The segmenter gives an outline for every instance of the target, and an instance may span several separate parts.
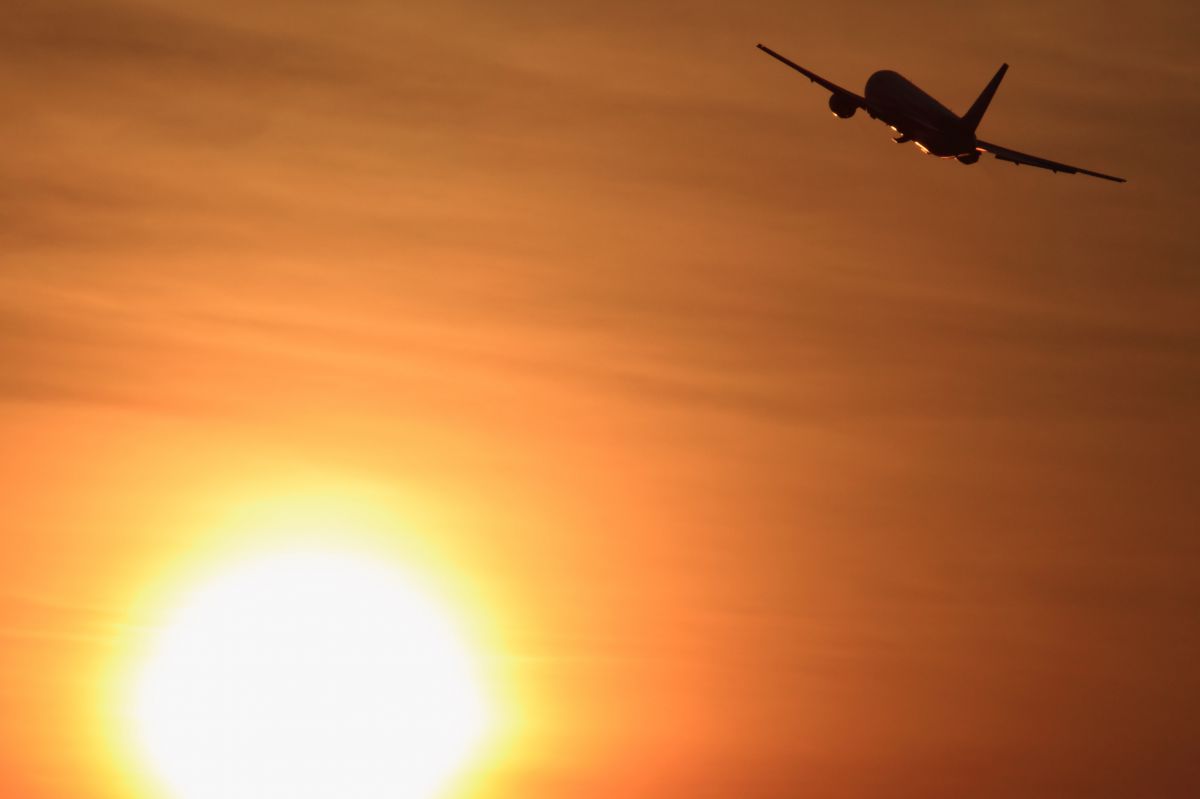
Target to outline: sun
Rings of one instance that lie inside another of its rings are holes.
[[[446,611],[385,562],[358,555],[324,550],[279,553],[246,561],[206,581],[171,614],[153,642],[134,684],[131,712],[136,743],[173,799],[331,799],[428,799],[436,795],[481,745],[490,725],[488,703],[469,650]]]

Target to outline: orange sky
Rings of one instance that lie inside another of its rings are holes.
[[[519,703],[517,743],[463,794],[472,797],[1077,797],[1186,796],[1200,791],[1198,418],[1200,352],[1195,111],[1200,106],[1199,15],[1193,2],[1005,4],[989,9],[934,3],[441,3],[437,4],[124,0],[67,0],[8,8],[0,32],[4,159],[0,159],[0,465],[5,507],[0,554],[0,794],[36,799],[134,797],[126,767],[107,752],[95,690],[164,577],[230,538],[224,521],[246,506],[308,496],[387,512],[393,545],[444,583],[485,629],[487,656]],[[852,89],[876,69],[893,67],[960,112],[1004,60],[1012,67],[979,133],[1001,145],[1130,178],[1124,186],[983,160],[971,169],[892,145],[878,122],[833,119],[820,90],[753,49],[759,40]]]

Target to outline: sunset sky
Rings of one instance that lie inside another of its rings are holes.
[[[441,3],[191,0],[59,0],[6,6],[0,26],[0,365],[0,794],[25,799],[168,799],[122,743],[119,685],[172,599],[192,580],[241,556],[319,534],[409,571],[460,621],[503,712],[493,747],[457,780],[454,799],[1178,797],[1200,795],[1200,154],[1200,6],[1193,2],[569,2]],[[875,69],[893,68],[962,113],[1003,61],[1011,66],[979,134],[1006,147],[1129,178],[1125,185],[983,160],[971,167],[926,157],[865,116],[835,120],[820,89],[753,48],[760,41],[856,92]]]

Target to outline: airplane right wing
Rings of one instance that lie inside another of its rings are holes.
[[[807,77],[813,82],[821,86],[834,94],[852,99],[859,108],[866,109],[866,101],[862,96],[847,90],[798,65],[787,58],[773,51],[762,44],[756,44],[757,48]]]
[[[1109,175],[1029,155],[988,143],[978,139],[976,143],[978,151],[991,153],[999,160],[1008,161],[1015,164],[1025,164],[1057,172],[1072,174],[1079,173],[1117,182],[1127,182],[1124,178]]]

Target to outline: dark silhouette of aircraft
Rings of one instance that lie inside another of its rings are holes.
[[[1125,179],[1029,155],[978,139],[975,132],[1009,66],[1003,64],[964,116],[960,117],[896,72],[885,70],[874,72],[867,81],[863,97],[851,92],[798,65],[759,43],[758,48],[831,92],[829,106],[836,117],[850,119],[860,107],[871,116],[888,124],[899,135],[893,140],[897,143],[913,142],[922,152],[942,158],[955,158],[963,164],[975,164],[985,151],[1000,160],[1072,174],[1078,173],[1123,183]]]

